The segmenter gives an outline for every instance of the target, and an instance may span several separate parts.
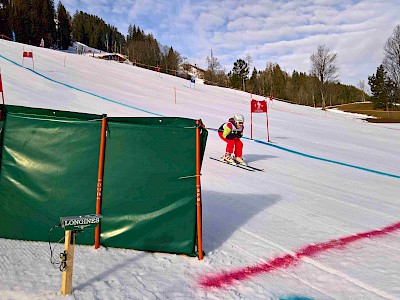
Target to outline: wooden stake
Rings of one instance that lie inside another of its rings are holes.
[[[75,231],[66,230],[68,231],[65,231],[65,245],[64,250],[65,250],[67,254],[66,261],[66,265],[65,269],[62,273],[62,285],[61,290],[63,295],[66,295],[71,294],[72,290],[72,280],[73,270],[74,248],[76,235]]]
[[[176,88],[174,85],[174,102],[176,105]]]

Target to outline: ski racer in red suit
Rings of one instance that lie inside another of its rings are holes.
[[[242,114],[237,114],[233,116],[235,117],[230,118],[228,122],[221,125],[222,126],[218,129],[218,133],[221,139],[227,143],[226,148],[226,152],[223,158],[223,160],[231,164],[237,165],[235,164],[247,165],[245,161],[244,161],[242,157],[243,145],[242,141],[239,139],[243,136],[244,124],[244,118]],[[234,153],[235,157],[232,157],[232,153]]]

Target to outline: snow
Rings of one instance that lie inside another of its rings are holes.
[[[367,118],[371,118],[373,119],[377,117],[366,115],[367,114],[362,114],[346,112],[336,108],[331,108],[333,109],[328,109],[329,111],[341,114],[348,114],[359,117],[359,118],[363,118],[363,119]]]
[[[250,138],[250,93],[204,85],[191,86],[189,81],[124,64],[0,40],[0,64],[5,99],[8,104],[101,114],[106,113],[110,116],[175,116],[201,119],[210,130],[202,171],[203,241],[204,259],[164,253],[150,253],[127,249],[99,248],[76,245],[72,294],[64,297],[61,293],[61,272],[50,264],[49,243],[0,239],[0,299],[400,299],[400,170],[400,124],[373,124],[360,120],[359,116],[294,105],[275,100],[269,104],[268,113],[271,144],[266,142],[266,117],[262,114],[253,114],[253,142]],[[266,172],[250,172],[207,159],[224,154],[225,146],[212,128],[217,128],[238,111],[245,116],[244,159]],[[34,71],[31,60],[25,58],[21,68],[23,46],[34,51]],[[56,244],[55,255],[63,251],[63,243]],[[260,101],[264,97],[253,96]]]

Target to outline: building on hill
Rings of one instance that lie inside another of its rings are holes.
[[[127,56],[117,53],[102,53],[100,54],[95,54],[94,57],[101,59],[108,60],[112,60],[117,61],[123,63],[123,62],[127,62],[128,60]]]

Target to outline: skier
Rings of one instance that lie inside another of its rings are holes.
[[[234,117],[230,118],[228,122],[221,125],[222,126],[218,129],[218,133],[221,139],[227,143],[226,150],[223,160],[229,163],[234,165],[238,164],[246,166],[246,162],[242,159],[243,142],[239,139],[243,136],[244,124],[244,119],[243,115],[239,114],[235,114]],[[232,153],[236,154],[234,158],[232,157]]]

